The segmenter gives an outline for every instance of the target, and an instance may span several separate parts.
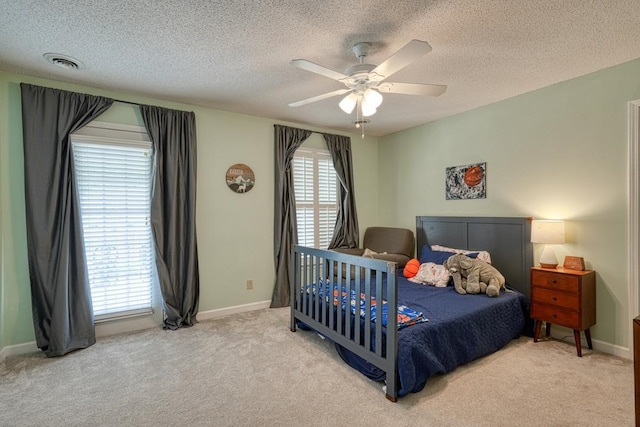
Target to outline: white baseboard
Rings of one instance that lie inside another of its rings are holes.
[[[606,342],[592,339],[593,349],[605,353],[631,360],[633,358],[630,349]],[[557,327],[554,325],[551,331],[551,336],[556,339],[569,343],[575,346],[574,336],[572,331],[567,329],[553,329]],[[583,349],[587,348],[586,339],[583,332],[581,334]]]
[[[224,308],[206,311],[198,313],[197,318],[199,320],[204,320],[217,319],[231,315],[246,312],[267,308],[269,308],[271,304],[270,300]]]
[[[0,349],[0,363],[2,363],[7,357],[36,352],[40,351],[39,350],[35,341],[19,344],[7,346]]]
[[[271,301],[268,300],[259,302],[236,306],[206,311],[198,313],[197,318],[199,320],[204,320],[217,319],[231,315],[246,312],[257,310],[270,307]],[[8,357],[39,351],[35,341],[25,343],[7,346],[0,349],[0,364]],[[100,333],[98,325],[96,333],[99,336],[105,336],[120,332],[122,331],[103,331]],[[157,326],[153,324],[145,325],[147,328]]]

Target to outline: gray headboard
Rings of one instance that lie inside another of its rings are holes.
[[[531,218],[497,217],[451,217],[417,216],[416,221],[416,228],[417,256],[425,244],[434,245],[439,245],[462,249],[488,251],[491,256],[492,263],[505,277],[507,284],[529,297],[530,293],[530,269],[533,265],[533,249],[530,241],[531,225]]]

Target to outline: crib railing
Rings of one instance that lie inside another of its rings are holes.
[[[386,397],[394,403],[397,399],[397,286],[395,273],[396,263],[349,255],[328,250],[322,250],[294,245],[291,252],[290,282],[291,330],[295,332],[298,320],[302,323],[366,360],[386,373]],[[386,326],[383,326],[382,305],[386,301],[387,310]]]

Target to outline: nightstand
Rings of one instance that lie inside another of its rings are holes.
[[[577,355],[582,358],[582,349],[580,337],[580,332],[584,330],[589,350],[593,348],[591,338],[590,329],[596,322],[595,291],[595,271],[587,270],[583,271],[563,269],[548,269],[534,266],[531,270],[531,317],[535,320],[534,342],[538,342],[542,321],[546,321],[546,336],[549,336],[551,323],[573,329]]]

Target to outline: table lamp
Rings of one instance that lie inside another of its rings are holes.
[[[531,242],[545,244],[545,246],[539,260],[541,268],[557,268],[558,263],[555,251],[552,245],[559,244],[563,244],[565,241],[565,228],[564,221],[558,220],[532,220],[531,238]]]

